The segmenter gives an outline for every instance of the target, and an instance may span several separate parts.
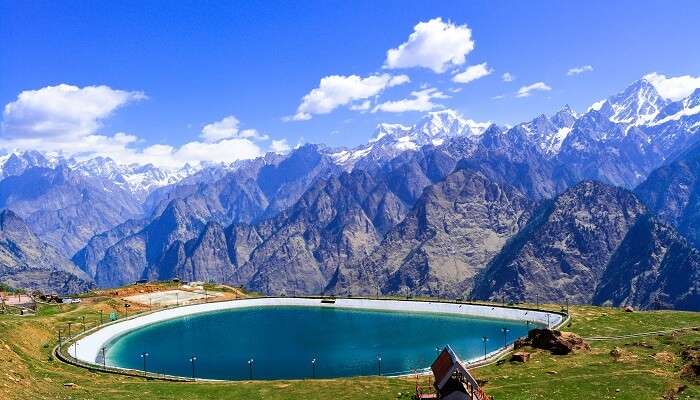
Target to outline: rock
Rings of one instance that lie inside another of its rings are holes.
[[[65,387],[74,387],[75,385],[75,384],[71,382],[67,382],[62,385]]]
[[[549,351],[555,355],[565,355],[577,350],[590,350],[590,346],[586,343],[578,335],[568,332],[561,332],[557,330],[552,330],[546,329],[534,329],[529,332],[527,338],[522,340],[519,346],[528,346]]]
[[[516,352],[511,355],[510,361],[513,362],[519,362],[524,363],[529,361],[530,357],[530,353],[522,352]]]
[[[618,347],[616,347],[609,352],[610,356],[616,360],[617,360],[622,357],[622,349]]]
[[[633,307],[629,306],[625,306],[624,309],[624,311],[630,313],[634,311]]]

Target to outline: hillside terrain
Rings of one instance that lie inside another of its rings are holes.
[[[542,350],[525,349],[532,354],[528,363],[502,362],[472,371],[483,382],[485,391],[496,399],[564,398],[574,400],[596,398],[645,399],[690,399],[700,397],[700,384],[686,373],[684,354],[693,349],[698,350],[700,314],[674,311],[625,312],[621,309],[575,306],[571,308],[572,322],[564,328],[587,338],[598,337],[606,340],[587,340],[591,347],[590,351],[578,351],[565,356],[554,356]],[[130,290],[126,288],[112,291],[103,291],[83,296],[81,304],[39,306],[37,316],[24,317],[0,313],[0,395],[4,399],[118,399],[133,398],[136,392],[141,399],[210,399],[233,398],[268,399],[304,398],[315,399],[410,399],[417,383],[427,387],[427,377],[386,378],[382,377],[285,381],[202,382],[194,383],[157,381],[86,370],[59,362],[50,354],[56,342],[56,332],[70,322],[79,329],[83,317],[88,328],[99,324],[99,309],[106,313],[123,311],[121,297]],[[668,332],[635,337],[630,335],[659,331]],[[543,305],[545,309],[558,310],[560,305]],[[148,309],[134,304],[134,311]]]

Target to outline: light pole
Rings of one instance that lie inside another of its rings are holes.
[[[141,355],[142,360],[143,358],[143,367],[144,377],[146,377],[147,373],[147,358],[149,355],[149,353],[148,352],[144,352]]]
[[[68,338],[71,339],[72,337],[71,332],[71,328],[72,322],[69,322],[67,323],[68,327]]]
[[[107,369],[106,368],[106,356],[105,349],[103,346],[101,349],[103,360],[103,368]]]
[[[380,355],[377,356],[378,368],[378,375],[381,376],[381,360],[382,360]]]
[[[192,380],[194,381],[196,380],[195,375],[195,363],[197,359],[197,357],[193,355],[189,360],[191,364],[192,372]]]
[[[545,314],[547,315],[547,327],[550,328],[550,315],[549,313]]]
[[[74,344],[74,358],[77,359],[77,352],[78,344],[77,340]]]
[[[502,328],[501,330],[504,336],[504,347],[507,347],[507,338],[508,332],[511,330],[508,328]]]
[[[248,360],[249,370],[249,379],[252,380],[253,378],[253,370],[254,360],[255,359],[251,358]]]
[[[312,379],[315,379],[316,374],[315,373],[316,358],[313,358],[311,362],[312,366]]]
[[[482,339],[484,347],[484,359],[486,359],[487,353],[487,343],[489,339],[487,336],[483,336]]]
[[[104,324],[103,323],[103,310],[101,310],[99,311],[100,315],[100,325]]]
[[[130,304],[126,303],[124,305],[125,312],[125,316],[128,320],[128,309],[130,306]]]

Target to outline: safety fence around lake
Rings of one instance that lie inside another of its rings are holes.
[[[62,361],[91,370],[152,379],[175,381],[212,380],[216,379],[204,379],[197,376],[201,361],[194,355],[183,359],[183,363],[191,367],[191,376],[176,375],[166,374],[148,370],[152,361],[152,356],[147,352],[142,353],[143,368],[139,369],[117,367],[108,365],[105,355],[105,348],[102,349],[95,362],[88,362],[79,358],[77,344],[79,340],[104,327],[147,315],[167,309],[178,308],[170,306],[151,310],[110,321],[104,321],[104,314],[98,319],[94,315],[86,321],[83,317],[74,322],[67,322],[57,334],[57,344],[54,350],[56,357]],[[484,356],[478,359],[474,359],[467,364],[468,368],[475,368],[493,362],[512,349],[512,345],[508,345],[506,340],[505,346],[493,351],[488,352],[484,351]],[[315,359],[300,362],[300,368],[309,368],[308,378],[312,379],[319,375],[317,368],[322,368]],[[557,326],[564,324],[568,319],[568,315],[558,311],[540,310],[511,306],[506,308],[547,312],[561,317],[558,321]],[[427,368],[416,368],[392,373],[391,376],[402,376],[428,373]],[[256,360],[252,358],[245,361],[250,375],[239,379],[256,379]],[[495,307],[493,303],[446,301],[440,303],[488,306]],[[368,363],[376,363],[377,369],[377,375],[383,375],[381,358],[379,354],[375,360],[368,360]],[[410,300],[417,303],[437,303],[433,300]],[[322,301],[327,298],[320,296],[305,297]],[[381,298],[378,300],[396,300],[396,298]],[[372,301],[378,298],[367,298]],[[529,325],[529,321],[522,322]],[[489,340],[498,340],[496,337]]]

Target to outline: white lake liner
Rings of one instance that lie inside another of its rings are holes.
[[[336,299],[334,303],[322,303],[320,298],[254,298],[199,304],[167,309],[109,324],[81,338],[69,347],[69,354],[83,362],[98,365],[97,360],[102,348],[115,339],[127,333],[149,325],[172,319],[189,315],[232,309],[273,306],[296,306],[353,309],[461,315],[463,316],[515,321],[530,321],[541,325],[558,326],[563,322],[565,316],[552,312],[485,305],[418,301],[359,299]]]

